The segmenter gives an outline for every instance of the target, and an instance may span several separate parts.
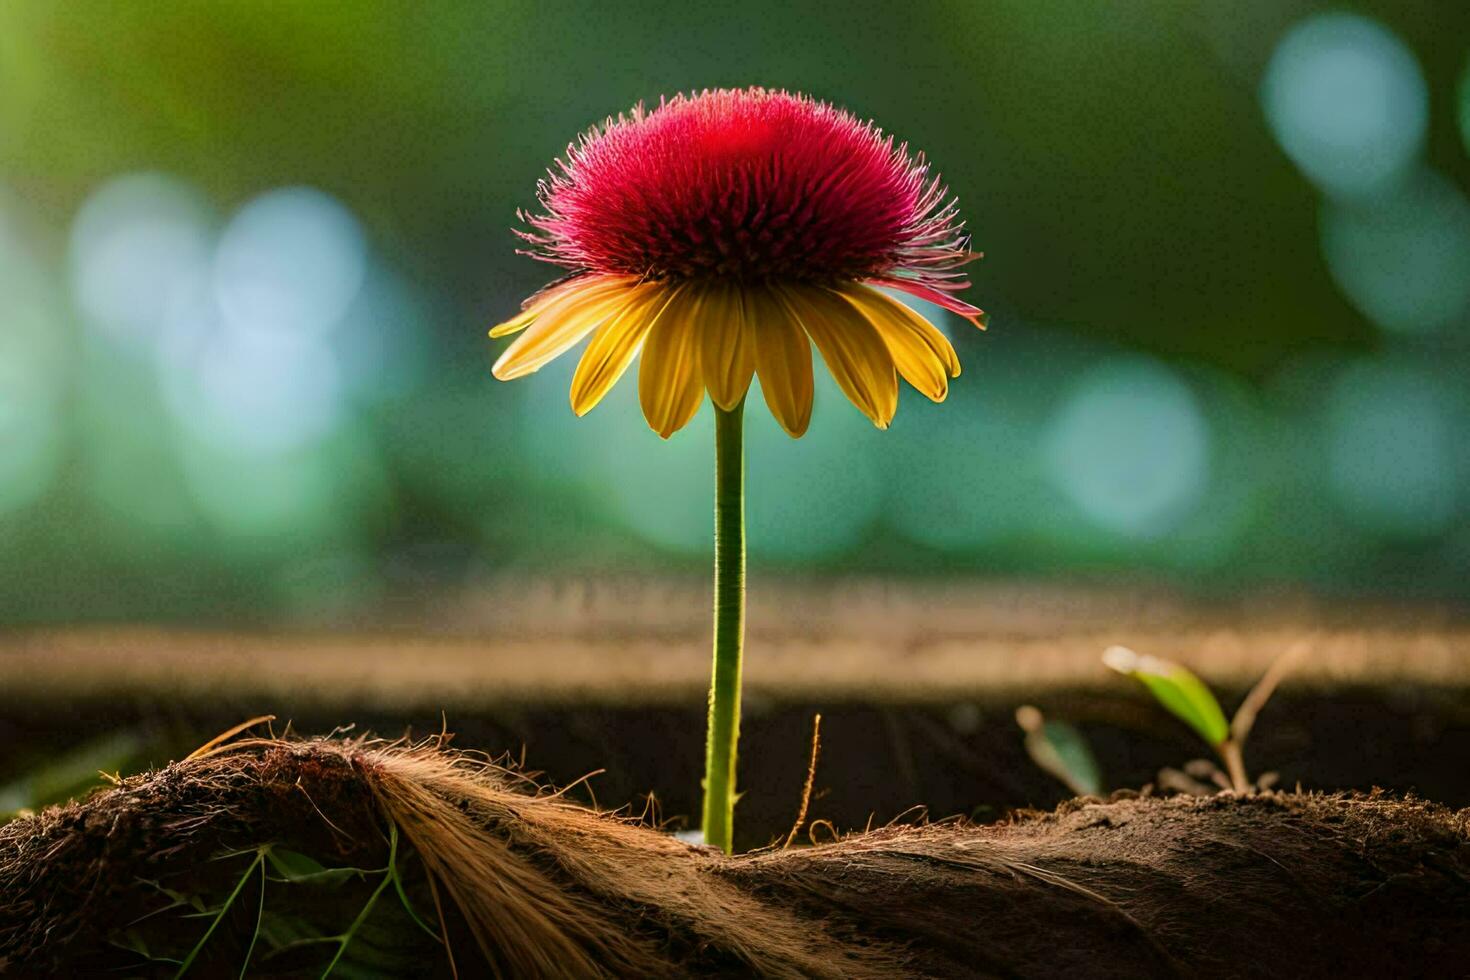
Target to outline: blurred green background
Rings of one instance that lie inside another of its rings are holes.
[[[966,370],[943,407],[906,390],[893,430],[878,433],[823,378],[810,436],[792,443],[763,412],[752,413],[749,466],[752,563],[762,572],[1155,580],[1206,593],[1285,584],[1324,591],[1470,598],[1470,6],[1429,0],[1336,7],[1287,0],[870,4],[337,3],[0,1],[0,622],[116,618],[334,620],[499,574],[702,573],[710,553],[711,428],[708,410],[666,445],[645,428],[629,383],[584,421],[566,406],[570,359],[515,385],[492,381],[486,332],[552,273],[515,253],[510,227],[544,169],[579,130],[638,101],[712,85],[798,88],[873,118],[932,157],[960,198],[980,251],[972,298],[993,315],[986,335],[930,309],[956,341]]]

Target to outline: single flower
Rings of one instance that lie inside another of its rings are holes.
[[[571,383],[571,406],[579,416],[595,406],[641,352],[638,393],[648,424],[665,439],[690,421],[707,393],[718,408],[728,412],[741,403],[755,375],[771,413],[794,438],[809,427],[813,395],[811,347],[813,342],[842,390],[879,428],[887,428],[897,408],[898,375],[935,402],[943,400],[961,365],[949,340],[919,313],[874,287],[888,287],[933,302],[983,326],[982,311],[953,295],[969,285],[961,267],[973,257],[954,202],[924,160],[874,126],[830,105],[798,95],[752,88],[676,96],[648,112],[639,107],[588,132],[538,187],[542,213],[522,216],[528,255],[571,269],[570,274],[528,299],[520,314],[489,331],[492,338],[520,333],[492,368],[502,381],[530,374],[591,335]]]
[[[492,337],[521,333],[496,362],[493,373],[503,381],[532,373],[591,334],[572,381],[571,406],[580,416],[596,405],[641,352],[638,394],[650,427],[666,438],[689,422],[708,391],[715,408],[715,626],[701,829],[708,844],[732,850],[743,653],[745,577],[743,418],[747,389],[757,375],[768,407],[790,435],[801,436],[809,425],[813,395],[811,348],[814,343],[843,392],[881,429],[896,412],[899,374],[932,400],[941,401],[961,367],[948,339],[918,313],[874,287],[890,287],[933,302],[981,324],[982,312],[952,295],[968,285],[960,266],[972,258],[955,204],[924,162],[869,123],[807,97],[753,88],[674,97],[648,113],[639,108],[586,134],[538,187],[543,213],[522,216],[529,255],[571,269],[570,274],[529,299],[520,314],[490,331]]]

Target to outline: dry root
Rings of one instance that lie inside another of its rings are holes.
[[[14,975],[73,975],[105,955],[105,937],[140,908],[142,883],[200,866],[222,851],[278,842],[324,859],[383,860],[385,822],[391,821],[421,860],[442,901],[449,938],[472,937],[452,950],[460,975],[565,977],[751,974],[780,977],[1278,975],[1454,974],[1470,959],[1470,849],[1465,816],[1425,803],[1379,797],[1272,795],[1075,802],[1052,814],[1026,814],[996,826],[949,824],[881,829],[815,847],[727,857],[537,789],[512,772],[430,745],[353,741],[249,740],[123,783],[117,788],[0,828],[0,962]]]

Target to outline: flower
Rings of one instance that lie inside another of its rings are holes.
[[[572,273],[529,298],[518,315],[489,331],[492,338],[520,333],[492,369],[504,381],[534,372],[591,334],[572,381],[571,406],[579,416],[594,407],[640,353],[639,394],[646,420],[665,439],[688,423],[707,392],[724,411],[739,405],[755,375],[774,418],[794,437],[805,433],[813,407],[812,342],[847,397],[881,429],[896,412],[898,375],[933,401],[942,401],[961,366],[949,340],[920,314],[874,287],[888,287],[928,300],[983,326],[982,311],[952,295],[969,285],[960,266],[973,258],[955,203],[921,156],[843,110],[801,95],[751,88],[675,96],[647,112],[641,106],[586,133],[537,187],[542,214],[521,214],[528,255],[570,269]]]

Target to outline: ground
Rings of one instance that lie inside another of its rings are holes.
[[[1456,944],[1470,913],[1464,805],[1470,804],[1470,621],[1449,607],[1271,600],[1205,603],[1140,592],[958,586],[771,583],[753,595],[736,845],[751,856],[726,859],[671,838],[696,810],[708,657],[705,590],[673,582],[511,583],[344,623],[245,628],[88,625],[0,632],[0,799],[93,792],[89,800],[0,828],[0,967],[72,970],[99,964],[170,974],[200,929],[183,906],[221,922],[192,967],[197,975],[321,968],[324,950],[343,949],[340,974],[390,975],[431,962],[440,974],[478,975],[490,963],[520,975],[550,975],[566,962],[616,962],[615,974],[684,971],[818,975],[829,961],[847,975],[1254,974],[1289,961],[1300,976],[1359,970],[1436,972],[1470,953]],[[1155,776],[1209,750],[1098,658],[1114,642],[1190,665],[1220,692],[1227,710],[1285,649],[1306,650],[1257,723],[1245,753],[1252,773],[1275,771],[1288,792],[1246,799],[1159,799]],[[1112,801],[1080,801],[1028,759],[1013,710],[1025,702],[1078,727],[1098,756]],[[433,746],[411,751],[374,742],[249,741],[250,735],[292,731],[436,735]],[[801,803],[813,713],[824,714],[822,748],[807,819],[783,849]],[[540,925],[525,934],[498,931],[517,889],[531,889]],[[451,747],[514,756],[539,782],[438,751],[452,731]],[[246,718],[277,716],[232,738],[222,753],[168,765]],[[387,888],[389,837],[401,831],[401,891]],[[636,825],[598,815],[587,804],[638,816]],[[41,786],[58,767],[81,782]],[[1388,795],[1323,795],[1379,787]],[[432,934],[449,936],[455,967]],[[570,787],[547,804],[544,785]]]

